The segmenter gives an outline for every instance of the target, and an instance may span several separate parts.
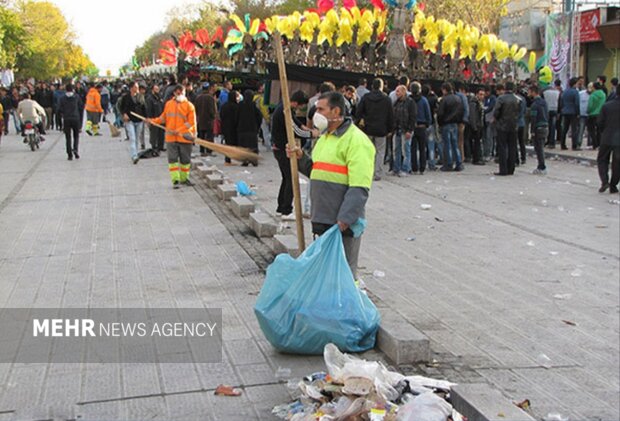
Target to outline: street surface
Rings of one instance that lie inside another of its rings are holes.
[[[68,162],[64,150],[64,137],[53,130],[40,150],[32,154],[16,135],[3,136],[0,147],[0,302],[3,307],[222,307],[224,327],[224,359],[218,364],[0,364],[0,420],[59,419],[134,419],[269,420],[272,406],[289,400],[287,388],[274,374],[279,367],[291,369],[292,379],[325,369],[321,357],[278,355],[264,339],[253,313],[253,305],[264,278],[263,263],[254,261],[246,251],[257,244],[239,224],[231,223],[226,207],[206,195],[202,186],[172,191],[163,156],[131,164],[127,143],[110,137],[106,127],[102,138],[81,137],[81,160]],[[496,166],[468,167],[461,173],[430,173],[401,178],[386,177],[373,185],[367,212],[369,225],[362,244],[360,273],[369,290],[430,338],[435,363],[420,367],[399,367],[456,382],[487,382],[513,401],[530,399],[536,419],[555,411],[574,420],[617,420],[620,412],[620,223],[618,195],[599,194],[596,167],[549,160],[547,177],[532,176],[533,157],[511,177],[493,177]],[[233,181],[244,180],[257,191],[256,204],[273,215],[280,175],[272,155],[260,149],[265,158],[258,167],[223,167],[223,156],[208,159]],[[214,397],[213,390],[220,383],[244,387],[241,397]],[[280,230],[294,234],[294,222],[286,222]],[[371,351],[365,358],[382,358]]]

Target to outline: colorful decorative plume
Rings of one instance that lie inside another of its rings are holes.
[[[228,31],[226,40],[224,42],[224,47],[228,49],[228,52],[231,56],[243,49],[243,40],[245,35],[248,34],[255,40],[262,39],[267,40],[268,36],[264,27],[261,27],[260,19],[251,20],[249,14],[245,14],[243,22],[235,13],[229,17],[234,22],[235,26]]]

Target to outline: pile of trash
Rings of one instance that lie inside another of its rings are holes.
[[[320,372],[307,376],[297,383],[289,382],[289,387],[297,399],[291,403],[275,406],[272,411],[278,418],[293,421],[464,421],[464,417],[454,410],[449,402],[450,390],[456,384],[446,381],[433,379],[421,376],[407,376],[388,370],[381,362],[363,360],[340,352],[334,344],[327,344],[324,349],[324,358],[328,372]]]

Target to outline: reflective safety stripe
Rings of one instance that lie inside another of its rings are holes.
[[[178,113],[167,113],[165,114],[166,118],[176,118],[174,117],[180,118],[185,121],[187,121],[187,119],[185,115]]]
[[[190,167],[181,167],[181,171],[184,172],[185,172],[189,173],[190,171]]]
[[[176,167],[169,167],[169,171],[179,171],[179,167],[178,166]]]
[[[313,170],[319,170],[346,175],[348,175],[348,169],[346,165],[341,165],[324,162],[313,162]]]

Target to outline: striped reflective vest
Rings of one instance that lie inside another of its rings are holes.
[[[91,88],[86,96],[86,100],[85,109],[87,112],[102,113],[103,109],[101,105],[101,96],[99,92],[96,88]]]
[[[179,102],[174,98],[168,101],[165,105],[163,113],[159,117],[152,120],[154,122],[161,125],[165,125],[166,129],[165,136],[165,141],[169,143],[192,143],[197,133],[196,115],[194,106],[187,100]]]

